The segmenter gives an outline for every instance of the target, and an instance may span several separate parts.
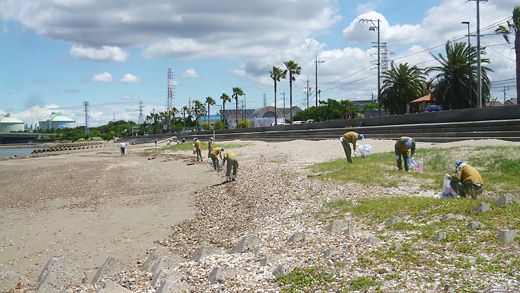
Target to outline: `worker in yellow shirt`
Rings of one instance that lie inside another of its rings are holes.
[[[416,145],[414,140],[413,139],[409,137],[403,136],[395,143],[395,153],[397,164],[399,171],[402,171],[402,162],[401,157],[403,158],[404,162],[404,167],[405,171],[409,172],[408,163],[408,150],[412,150],[411,151],[410,159],[414,160],[413,159],[414,154]]]
[[[196,138],[194,138],[195,141],[194,146],[196,150],[197,160],[198,162],[199,160],[200,158],[200,161],[202,161],[201,148],[202,144],[201,141]]]
[[[208,143],[208,158],[210,158],[211,153],[214,147],[213,148],[214,141],[213,137],[211,137]]]
[[[222,159],[222,154],[225,150],[225,148],[223,147],[219,148],[217,147],[212,150],[210,154],[210,158],[212,159],[214,170],[220,169],[219,161],[219,157],[221,161]]]
[[[233,174],[232,181],[236,180],[237,173],[237,169],[239,166],[238,159],[235,154],[230,152],[226,152],[223,159],[223,164],[227,161],[226,181],[229,182],[231,179],[231,171],[233,168]]]
[[[462,161],[457,161],[455,165],[456,169],[456,174],[450,177],[450,186],[459,196],[464,197],[468,195],[472,196],[472,198],[476,198],[483,190],[483,180],[479,172],[473,167],[469,165]]]
[[[351,152],[350,143],[353,145],[354,155],[356,155],[356,141],[361,140],[365,137],[364,136],[363,134],[359,134],[355,132],[346,132],[341,138],[340,136],[340,140],[344,149],[347,159],[348,163],[352,163]]]

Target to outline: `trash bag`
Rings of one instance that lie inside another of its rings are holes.
[[[423,160],[416,160],[412,157],[410,157],[407,162],[407,164],[409,168],[409,170],[413,170],[415,172],[419,173],[423,173]]]
[[[450,197],[454,198],[455,196],[455,194],[453,190],[450,185],[450,178],[449,174],[446,174],[444,177],[444,188],[442,193],[439,197],[439,198]]]
[[[196,154],[196,147],[194,147],[193,150],[193,154]]]
[[[372,146],[367,144],[362,144],[364,145],[360,145],[359,148],[362,158],[365,159],[367,155],[371,154]]]

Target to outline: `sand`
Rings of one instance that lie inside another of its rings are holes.
[[[194,193],[208,186],[221,183],[225,177],[223,172],[213,172],[210,158],[198,163],[190,152],[179,152],[172,154],[153,154],[142,150],[155,148],[153,143],[136,146],[128,146],[128,155],[120,157],[118,145],[112,143],[102,148],[65,152],[33,158],[27,157],[0,161],[0,270],[10,270],[21,274],[35,282],[47,261],[53,256],[64,256],[82,266],[91,280],[97,270],[109,256],[115,256],[134,265],[145,261],[147,250],[158,246],[154,241],[166,238],[171,232],[170,226],[194,216]],[[274,143],[260,142],[247,142],[247,146],[231,150],[246,161],[254,157],[263,160],[275,160],[280,157],[290,158],[305,158],[302,164],[309,164],[341,158],[345,156],[339,140],[299,141]],[[466,141],[442,144],[428,143],[417,143],[418,148],[459,146],[464,145],[520,145],[516,143],[496,140]],[[394,141],[366,139],[363,143],[372,145],[374,152],[392,152]]]

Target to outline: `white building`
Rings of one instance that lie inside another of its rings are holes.
[[[47,119],[39,121],[39,127],[41,130],[54,129],[58,129],[71,128],[75,127],[75,121],[72,119],[60,113],[53,112]]]
[[[24,131],[24,122],[12,117],[11,116],[10,114],[6,114],[4,115],[0,115],[0,133],[6,133],[13,132]]]

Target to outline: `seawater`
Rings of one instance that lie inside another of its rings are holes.
[[[32,150],[41,149],[39,148],[0,148],[0,157],[7,157],[16,156],[18,157],[31,154],[34,151]]]

